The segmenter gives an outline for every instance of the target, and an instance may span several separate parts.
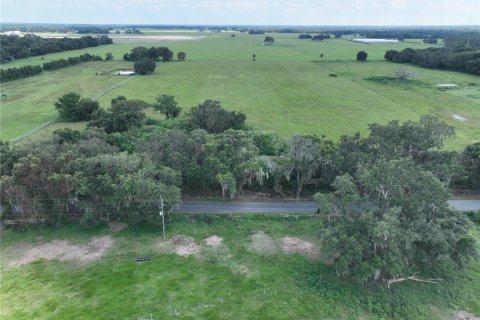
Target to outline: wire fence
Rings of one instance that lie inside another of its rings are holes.
[[[5,224],[9,224],[40,223],[48,221],[53,221],[65,219],[75,220],[87,215],[100,219],[113,220],[119,220],[125,217],[151,217],[159,215],[161,208],[161,203],[159,199],[155,199],[128,201],[124,198],[110,198],[107,200],[102,200],[91,198],[85,198],[83,199],[41,199],[13,201],[1,207],[0,220]]]

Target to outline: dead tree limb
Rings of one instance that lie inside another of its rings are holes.
[[[439,284],[438,280],[439,281],[442,281],[442,279],[422,279],[417,277],[415,273],[414,275],[406,277],[395,277],[391,279],[386,279],[387,287],[389,288],[391,284],[393,284],[409,280],[418,282],[431,283],[435,284]]]

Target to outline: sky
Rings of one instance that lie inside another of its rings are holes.
[[[115,24],[170,24],[179,25],[183,24],[194,25],[198,24],[217,25],[480,25],[480,0],[1,0],[0,22],[45,23],[56,23]]]

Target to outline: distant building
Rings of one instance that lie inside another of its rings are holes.
[[[20,31],[5,31],[7,32],[3,32],[0,34],[7,35],[14,35],[21,36],[24,34]]]
[[[356,42],[368,44],[396,44],[400,43],[400,41],[396,39],[375,39],[364,38],[360,39],[353,39],[354,42]]]

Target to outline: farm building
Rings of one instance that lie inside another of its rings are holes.
[[[353,39],[354,42],[356,42],[368,44],[393,44],[400,43],[400,41],[395,39],[375,39],[366,38],[362,39]]]

